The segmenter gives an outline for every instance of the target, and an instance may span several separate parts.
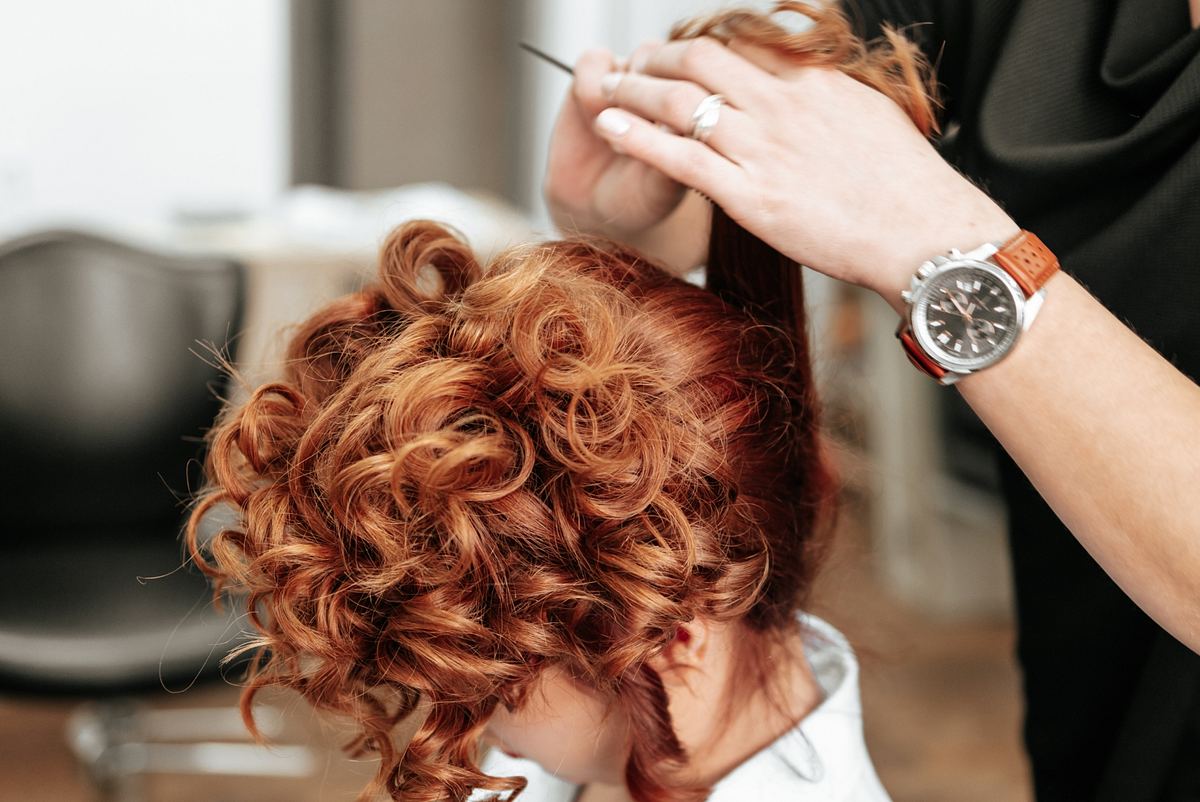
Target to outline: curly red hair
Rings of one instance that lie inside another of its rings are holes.
[[[291,339],[285,376],[227,411],[211,433],[206,469],[212,485],[194,508],[188,535],[191,553],[219,586],[245,589],[247,612],[261,636],[242,702],[248,724],[255,691],[272,684],[296,689],[318,708],[352,716],[362,733],[350,749],[381,757],[378,777],[363,799],[380,790],[407,802],[463,800],[475,789],[520,791],[524,779],[488,777],[478,768],[478,740],[496,705],[518,706],[542,669],[560,664],[608,696],[633,724],[626,780],[638,802],[703,799],[706,789],[673,787],[670,772],[687,760],[672,728],[664,686],[647,661],[692,617],[740,622],[751,635],[790,629],[820,560],[836,483],[822,449],[802,317],[796,329],[675,278],[619,244],[578,239],[539,243],[506,251],[484,269],[464,242],[438,223],[417,220],[393,232],[382,250],[378,281],[312,315]],[[813,32],[786,36],[789,54],[830,54],[831,41],[862,57],[842,17],[787,3],[819,18]],[[676,31],[678,35],[741,35],[777,46],[780,34],[757,13],[727,13]],[[918,69],[913,52],[893,49],[891,57],[851,60],[861,79],[895,95],[909,92],[893,78]],[[217,504],[234,507],[240,520],[201,546],[197,523]],[[425,715],[406,747],[394,742],[396,727],[414,714]]]

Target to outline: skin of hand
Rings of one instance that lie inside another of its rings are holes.
[[[901,316],[907,313],[900,294],[921,262],[936,254],[1009,239],[1020,228],[996,203],[942,159],[901,110],[883,95],[834,70],[796,66],[762,50],[702,38],[659,45],[631,60],[631,69],[602,77],[601,88],[611,105],[595,117],[594,129],[620,151],[709,196],[742,226],[794,260],[830,275],[877,291]],[[1067,273],[1060,271],[1046,284],[1048,295],[1039,317],[1011,354],[955,385],[1065,525],[1114,580],[1153,619],[1193,651],[1200,651],[1200,493],[1200,389],[1116,318]],[[729,100],[705,144],[686,136],[696,104],[715,91]]]

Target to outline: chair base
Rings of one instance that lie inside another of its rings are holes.
[[[148,774],[214,775],[271,778],[294,778],[314,775],[316,762],[308,747],[293,745],[266,746],[245,742],[248,738],[238,710],[230,708],[166,710],[148,710],[126,700],[90,703],[74,711],[67,725],[67,739],[102,802],[145,802],[143,779]],[[282,731],[282,720],[278,712],[268,708],[256,712],[256,720],[265,737],[274,737]]]

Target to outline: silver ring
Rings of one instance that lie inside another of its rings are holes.
[[[726,101],[720,93],[715,93],[707,96],[698,104],[691,117],[691,127],[689,137],[705,143],[718,123],[721,108]]]

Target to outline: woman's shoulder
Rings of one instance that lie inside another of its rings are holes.
[[[889,798],[878,778],[864,741],[858,664],[853,651],[845,637],[835,627],[814,615],[804,614],[799,617],[803,631],[806,657],[821,694],[821,702],[797,725],[741,764],[717,784],[709,802],[757,802],[765,798],[786,798],[790,800],[841,800],[857,802],[886,802]]]

